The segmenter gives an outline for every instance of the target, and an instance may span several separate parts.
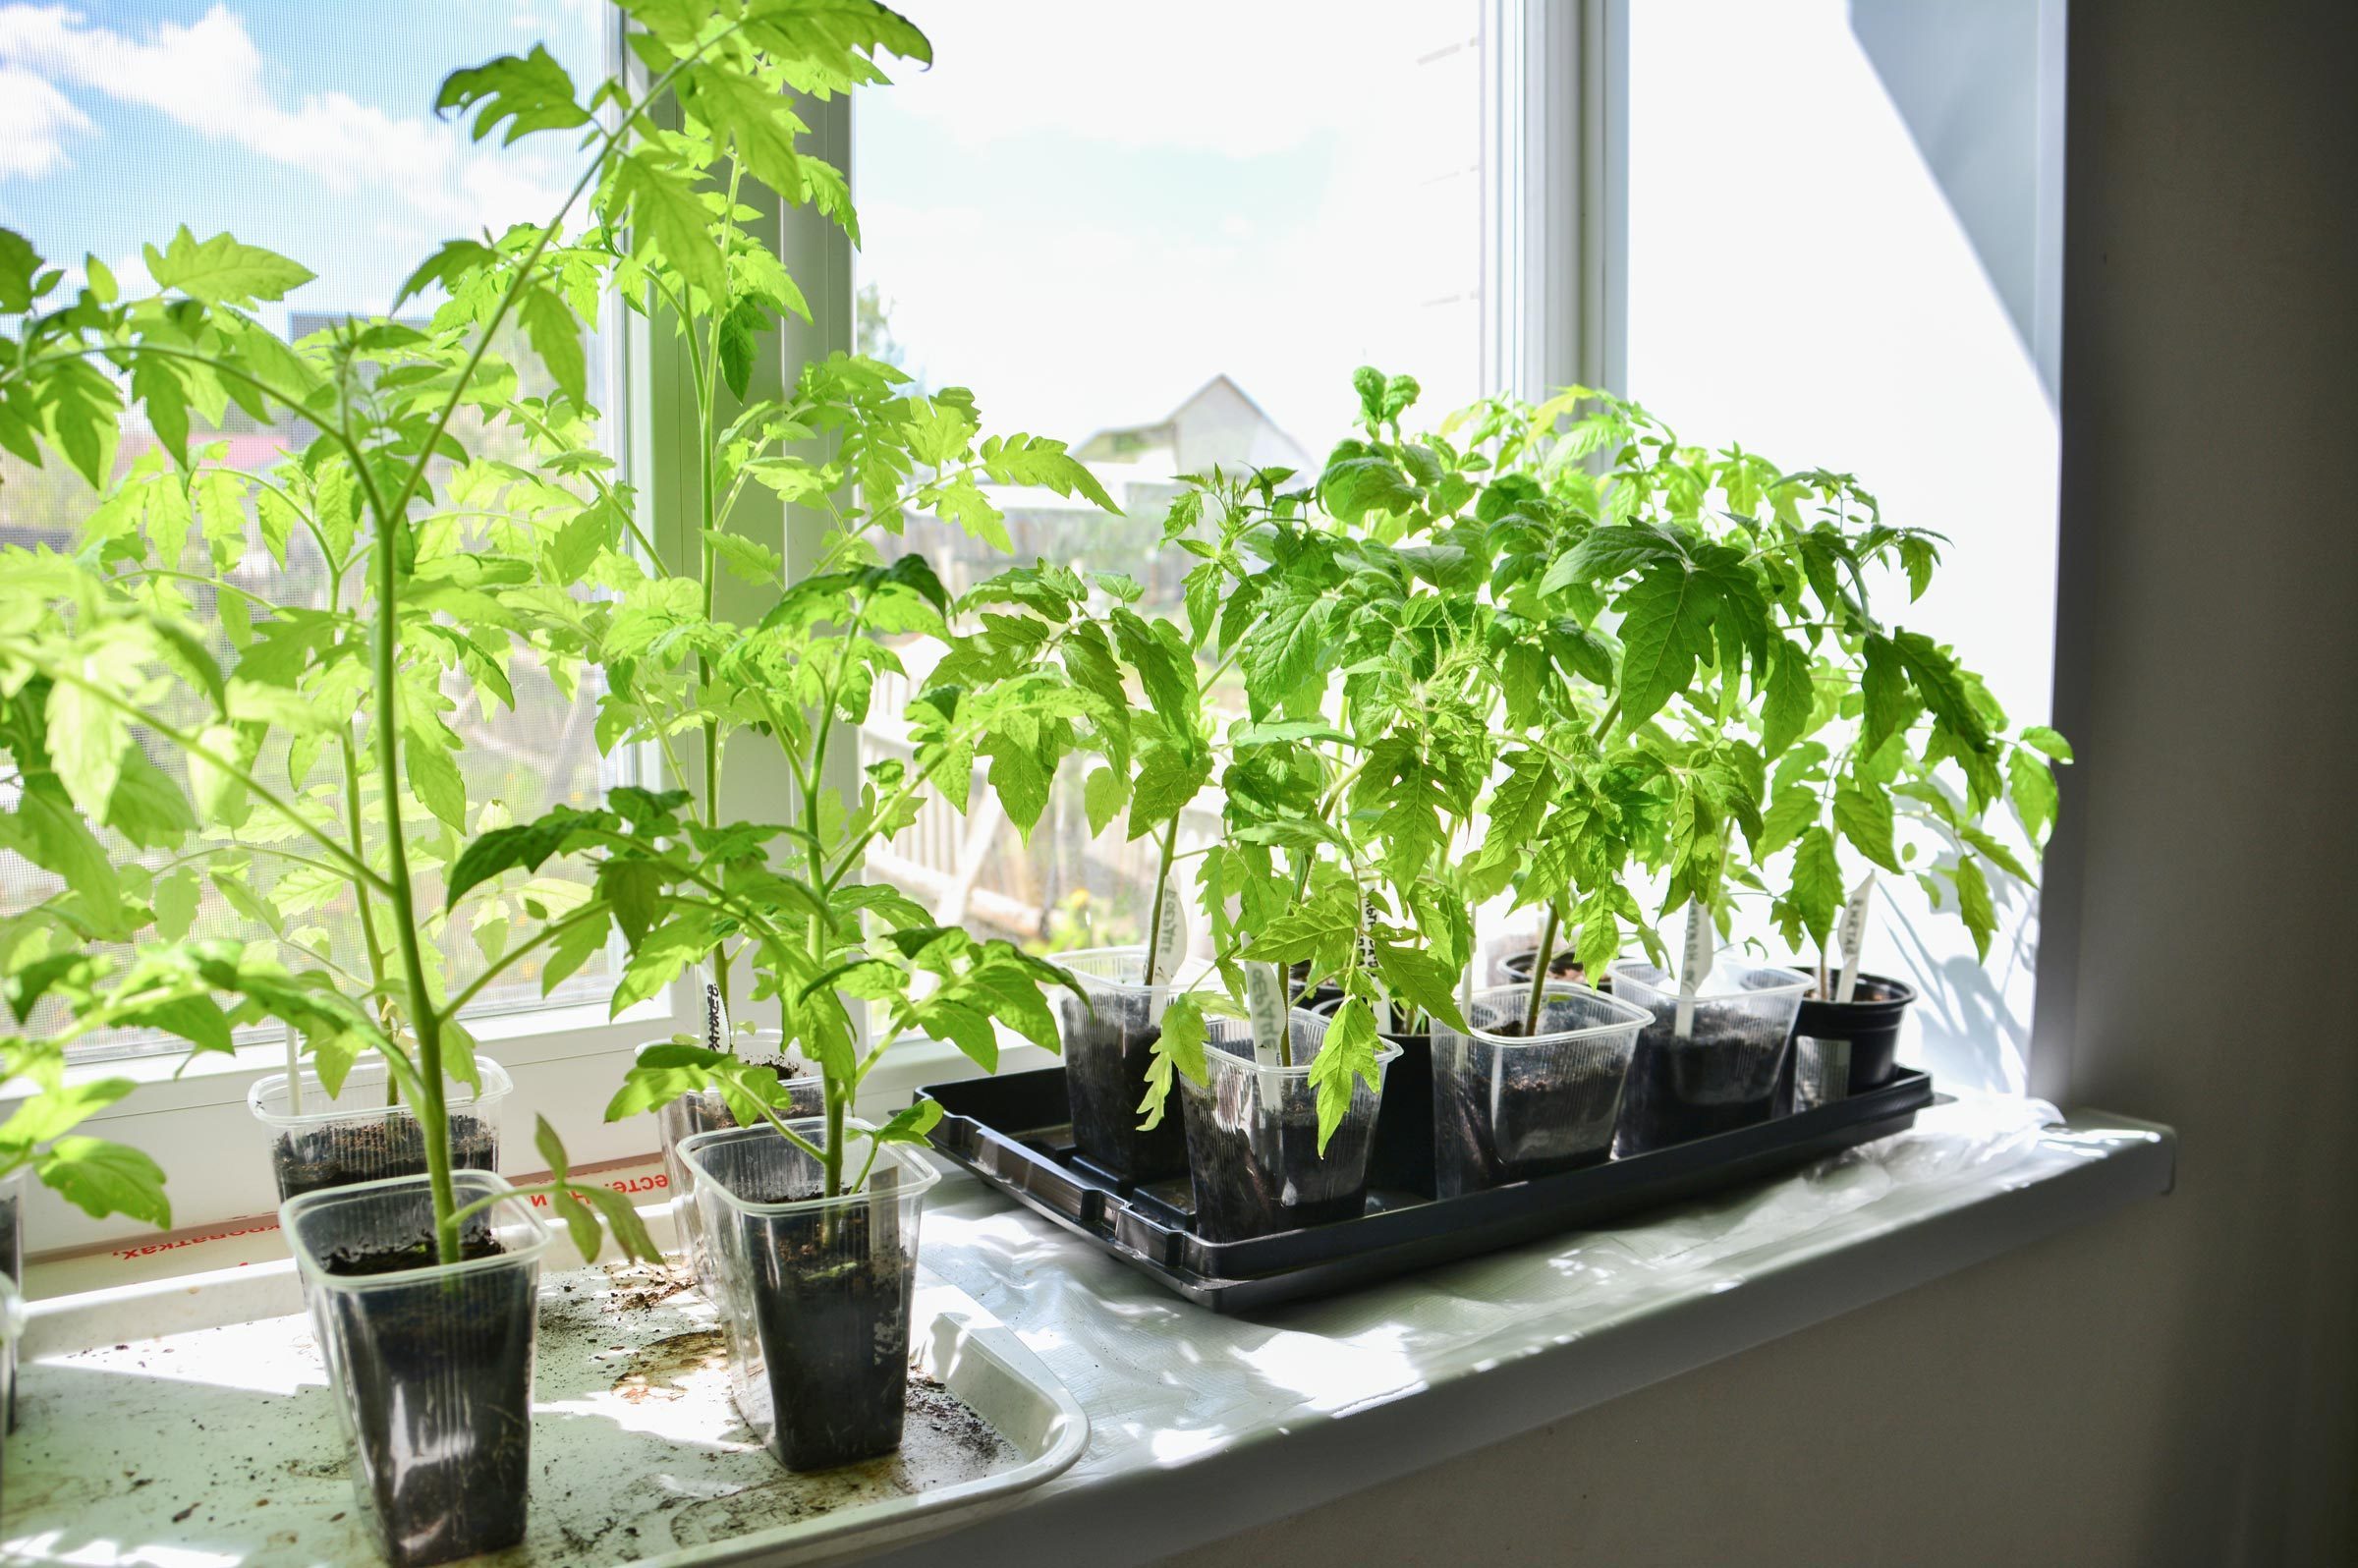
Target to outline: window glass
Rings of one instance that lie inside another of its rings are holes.
[[[1868,0],[1653,0],[1629,7],[1627,390],[1689,440],[1716,446],[1735,440],[1791,470],[1821,466],[1857,475],[1890,521],[1937,530],[1952,540],[1936,583],[1920,604],[1878,588],[1878,610],[1956,646],[2019,724],[2047,721],[2052,663],[2056,465],[2053,199],[2059,175],[2059,121],[2040,0],[1945,8]],[[1953,914],[1935,918],[1915,884],[1886,876],[1887,912],[1871,932],[1865,968],[1915,980],[1924,1059],[1948,1079],[2020,1089],[2036,941],[2035,902],[2022,887],[2001,889],[2001,925],[1986,970]]]
[[[1419,377],[1432,418],[1481,391],[1483,95],[1479,0],[1338,0],[1148,7],[1076,0],[915,0],[902,7],[932,37],[937,64],[856,100],[854,186],[863,227],[857,302],[860,348],[897,363],[926,387],[974,386],[988,429],[1020,429],[1068,440],[1124,509],[1119,519],[1046,493],[1002,493],[1016,554],[1129,574],[1147,585],[1146,610],[1178,615],[1184,556],[1153,550],[1177,474],[1277,465],[1315,473],[1357,410],[1348,371],[1362,363]],[[943,915],[1046,950],[1140,940],[1153,857],[1117,822],[1093,843],[1073,770],[1026,846],[977,783],[978,809],[963,820],[940,805],[871,862],[871,868]],[[954,530],[921,521],[910,532],[955,592],[1006,563]],[[863,740],[870,758],[903,750],[899,683],[882,689]],[[1206,796],[1182,827],[1198,843],[1216,827],[1217,802]]]
[[[78,273],[92,254],[132,293],[150,289],[141,251],[185,223],[200,238],[225,230],[297,259],[318,275],[281,305],[261,307],[264,321],[295,339],[352,313],[384,311],[410,269],[443,239],[549,217],[577,169],[545,139],[512,150],[477,142],[429,111],[441,78],[452,69],[543,42],[580,83],[608,74],[613,12],[600,0],[527,0],[490,7],[468,0],[416,0],[398,7],[360,7],[282,0],[93,0],[75,6],[0,4],[0,221]],[[454,714],[472,807],[533,816],[550,804],[592,801],[614,779],[592,737],[596,691],[563,691],[521,654],[510,667],[515,709],[465,702]],[[95,497],[59,463],[35,473],[0,457],[0,540],[69,549]],[[364,959],[347,888],[271,934],[242,916],[217,883],[204,882],[194,922],[196,931],[303,943],[357,973]],[[231,581],[269,599],[322,605],[330,590],[322,558],[298,537],[281,569],[253,528]],[[258,472],[310,435],[291,422],[264,428],[233,407],[212,433],[192,432],[216,465]],[[19,910],[52,892],[51,879],[13,855],[0,854],[0,914]],[[536,962],[524,961],[483,994],[484,1011],[542,1004]],[[485,905],[479,933],[463,918],[443,938],[450,949],[500,940],[497,908]],[[603,959],[592,959],[554,999],[603,994],[615,976]],[[126,471],[156,447],[143,424],[125,428],[119,462]],[[590,401],[611,411],[606,345],[594,345]],[[171,1042],[123,1036],[91,1043],[94,1052],[120,1053]],[[501,345],[529,381],[542,372],[519,342]],[[502,433],[461,431],[479,453],[499,455]],[[264,852],[246,874],[258,880],[282,874]],[[174,857],[146,856],[161,870]]]

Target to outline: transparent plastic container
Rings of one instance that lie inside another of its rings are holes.
[[[938,1178],[933,1166],[908,1146],[882,1146],[863,1191],[832,1198],[818,1196],[824,1181],[818,1162],[766,1126],[698,1133],[681,1144],[706,1239],[709,1294],[726,1332],[733,1394],[739,1411],[782,1465],[793,1471],[822,1470],[885,1454],[900,1447],[905,1413],[911,1310],[924,1196]],[[824,1119],[786,1124],[814,1146],[825,1147]],[[847,1181],[870,1147],[862,1139],[846,1149]]]
[[[677,1200],[674,1212],[682,1234],[684,1254],[692,1274],[702,1277],[702,1234],[689,1172],[679,1156],[678,1144],[697,1133],[737,1127],[737,1119],[717,1090],[682,1093],[654,1110],[667,1189]],[[814,1072],[785,1080],[790,1094],[785,1120],[824,1114],[824,1082]],[[754,1065],[783,1066],[786,1060],[783,1033],[769,1029],[739,1037],[735,1053]],[[641,1055],[652,1047],[673,1041],[651,1041],[638,1048]]]
[[[1616,1121],[1644,1011],[1591,988],[1566,981],[1546,981],[1535,1035],[1521,1034],[1531,998],[1528,982],[1475,991],[1466,1017],[1473,1033],[1461,1033],[1436,1020],[1432,1031],[1434,1175],[1436,1196],[1449,1197],[1596,1164],[1611,1154]]]
[[[13,1288],[24,1280],[24,1229],[25,1199],[32,1166],[26,1164],[0,1178],[0,1267]],[[7,1392],[0,1400],[0,1426],[13,1432],[18,1421],[13,1377],[16,1360],[16,1338],[12,1333],[0,1342],[0,1376],[7,1377]]]
[[[0,1398],[13,1413],[14,1407],[18,1351],[27,1317],[25,1302],[14,1275],[0,1275]],[[5,1471],[5,1434],[0,1432],[0,1473]],[[0,1495],[0,1503],[4,1503],[4,1495]]]
[[[423,1137],[407,1099],[389,1103],[389,1073],[381,1058],[369,1057],[354,1064],[332,1099],[311,1068],[302,1070],[303,1111],[295,1112],[285,1073],[261,1077],[248,1092],[250,1110],[272,1133],[271,1160],[282,1203],[309,1192],[401,1176],[422,1175],[426,1170]],[[453,1168],[496,1171],[499,1158],[502,1104],[513,1087],[508,1074],[492,1059],[477,1056],[480,1093],[453,1081],[445,1085]]]
[[[500,1176],[462,1170],[452,1180],[460,1206],[499,1194],[504,1200],[466,1223],[462,1262],[434,1263],[431,1197],[425,1177],[405,1177],[314,1190],[282,1204],[281,1221],[306,1282],[309,1313],[349,1445],[355,1491],[388,1560],[402,1568],[440,1563],[515,1544],[525,1535],[539,1272],[550,1233]]]
[[[1171,1103],[1153,1131],[1139,1131],[1152,1046],[1159,1038],[1163,1009],[1179,987],[1145,983],[1147,949],[1137,946],[1075,951],[1056,955],[1053,962],[1073,974],[1089,1000],[1060,987],[1054,991],[1075,1144],[1079,1155],[1118,1181],[1144,1183],[1178,1176],[1187,1170],[1188,1148],[1178,1106]]]
[[[1385,1073],[1402,1052],[1400,1045],[1385,1042],[1377,1054],[1377,1087],[1357,1081],[1350,1108],[1320,1155],[1317,1093],[1309,1076],[1331,1020],[1299,1007],[1289,1014],[1293,1068],[1257,1066],[1249,1024],[1226,1018],[1207,1019],[1207,1086],[1179,1077],[1195,1208],[1194,1230],[1207,1241],[1233,1241],[1358,1217],[1366,1208],[1366,1177]]]
[[[1678,987],[1674,977],[1645,961],[1625,960],[1614,967],[1614,996],[1648,1012],[1649,1021],[1640,1034],[1615,1144],[1616,1154],[1636,1154],[1765,1121],[1775,1112],[1776,1093],[1802,1000],[1812,981],[1803,974],[1722,954],[1694,998],[1691,1025],[1684,1037],[1677,1033]]]

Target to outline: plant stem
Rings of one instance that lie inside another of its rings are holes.
[[[419,1086],[413,1112],[420,1123],[433,1206],[437,1259],[444,1266],[460,1261],[459,1232],[448,1141],[441,1048],[441,1019],[430,1006],[406,844],[399,817],[400,781],[398,720],[398,597],[395,516],[378,513],[375,551],[377,613],[374,654],[374,700],[382,802],[388,825],[386,881],[407,990],[409,1013],[417,1039]]]
[[[1544,987],[1553,953],[1560,918],[1560,905],[1550,900],[1540,944],[1535,955],[1533,975],[1524,1024],[1525,1037],[1535,1036],[1542,1008]]]
[[[1160,852],[1158,876],[1151,910],[1149,942],[1142,983],[1152,985],[1158,960],[1165,903],[1167,897],[1180,813],[1174,812],[1164,834]]]

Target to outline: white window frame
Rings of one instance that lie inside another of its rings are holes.
[[[1485,160],[1483,365],[1485,382],[1536,397],[1572,382],[1620,384],[1621,140],[1618,89],[1625,77],[1626,0],[1484,0]],[[177,1232],[199,1232],[277,1207],[265,1138],[245,1105],[252,1084],[286,1065],[274,1028],[226,1055],[163,1054],[75,1065],[69,1080],[130,1077],[139,1090],[84,1124],[86,1133],[132,1144],[164,1165]],[[685,981],[614,1019],[595,1001],[470,1014],[468,1029],[515,1080],[503,1116],[502,1169],[519,1176],[540,1167],[530,1134],[535,1113],[556,1125],[577,1167],[644,1158],[655,1148],[650,1118],[606,1124],[601,1115],[639,1044],[667,1035],[696,1009]],[[651,538],[671,561],[693,561],[694,423],[677,416],[689,369],[670,329],[614,308],[607,319],[622,323],[615,420]],[[847,237],[809,209],[785,210],[757,194],[775,227],[773,242],[813,307],[811,322],[788,320],[756,366],[756,387],[775,391],[786,367],[853,347],[855,270]],[[864,1086],[862,1112],[888,1115],[924,1084],[973,1076],[979,1070],[953,1045],[919,1037],[886,1054]],[[156,1234],[119,1216],[95,1221],[32,1183],[27,1223],[35,1254],[156,1240]],[[752,743],[731,754],[724,809],[757,817],[793,799],[795,783],[775,749]],[[780,509],[759,491],[742,503],[734,527],[783,542],[790,576],[815,560],[824,525],[805,508]],[[811,150],[843,168],[858,191],[851,100],[840,95],[805,106]],[[858,748],[830,746],[825,782],[851,796],[859,785]],[[1002,1032],[1001,1072],[1053,1065],[1052,1054]],[[716,590],[723,612],[746,613],[756,588],[724,579]],[[0,1115],[24,1090],[0,1090]],[[618,23],[612,55],[624,61]]]

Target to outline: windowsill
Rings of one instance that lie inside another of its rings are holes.
[[[956,1540],[884,1552],[875,1562],[1034,1560],[1050,1540],[1057,1558],[1121,1568],[1223,1538],[1495,1443],[2171,1190],[2176,1136],[2166,1127],[2086,1112],[1945,1172],[1926,1135],[1974,1111],[1961,1104],[1928,1110],[1915,1133],[1875,1146],[1829,1175],[1786,1177],[1612,1232],[1564,1236],[1332,1299],[1230,1318],[1196,1309],[957,1170],[927,1201],[925,1263],[1009,1325],[1074,1392],[1094,1422],[1090,1448],[1073,1470],[1003,1511],[954,1528]]]
[[[1805,1172],[1684,1205],[1613,1231],[1565,1235],[1335,1298],[1231,1318],[1198,1310],[954,1169],[926,1202],[924,1265],[1009,1326],[1078,1399],[1093,1423],[1088,1450],[1069,1473],[987,1511],[946,1515],[922,1538],[902,1536],[874,1562],[1037,1561],[1051,1541],[1055,1557],[1114,1568],[1152,1560],[1433,1466],[2169,1191],[2176,1138],[2167,1128],[2094,1112],[2039,1129],[2016,1100],[1937,1105],[1909,1132]],[[185,1255],[179,1270],[159,1258],[128,1265],[141,1278],[284,1257],[273,1236],[240,1235]],[[943,1076],[955,1052],[927,1044],[898,1053],[910,1086]],[[858,1554],[850,1540],[824,1560]]]

